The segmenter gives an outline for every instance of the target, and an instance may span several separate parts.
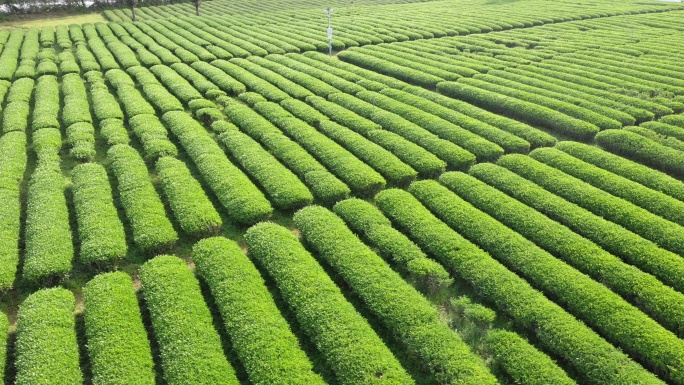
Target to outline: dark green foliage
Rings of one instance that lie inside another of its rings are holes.
[[[135,149],[123,144],[111,147],[107,153],[107,157],[110,162],[113,173],[116,178],[120,201],[132,230],[134,241],[140,248],[146,251],[162,250],[168,248],[178,240],[178,236],[166,215],[164,207],[150,180],[147,168],[143,160]]]
[[[665,326],[679,334],[684,330],[684,295],[665,285],[652,276],[610,254],[592,242],[530,207],[523,204],[476,179],[465,174],[457,173],[445,173],[440,178],[441,182],[476,207],[492,216],[511,229],[519,233],[562,260],[582,271],[641,308]],[[472,168],[475,174],[492,167],[488,165],[479,165]]]
[[[272,223],[261,223],[249,229],[245,236],[251,254],[276,282],[283,298],[293,311],[304,333],[308,335],[334,372],[340,385],[365,384],[413,384],[412,380],[367,322],[344,297],[340,291],[323,269],[288,229]]]
[[[241,164],[242,168],[259,183],[269,196],[275,207],[286,210],[299,208],[311,203],[313,197],[308,189],[290,170],[285,167],[267,151],[262,148],[259,144],[246,134],[238,131],[229,130],[222,134],[219,139],[226,147],[234,159]]]
[[[514,154],[502,157],[497,164],[509,169],[548,190],[598,215],[614,222],[656,243],[664,248],[684,256],[684,228],[674,223],[657,216],[641,208],[607,193],[584,182],[526,156]]]
[[[66,128],[76,123],[85,122],[92,123],[92,119],[90,113],[90,108],[84,83],[79,74],[67,74],[62,77],[62,82],[61,89],[64,99],[64,106],[62,112],[62,122]]]
[[[193,248],[193,259],[198,273],[208,284],[222,316],[226,330],[230,336],[233,348],[244,366],[252,383],[285,383],[295,385],[324,385],[323,379],[312,372],[313,368],[311,363],[300,347],[298,340],[281,314],[257,269],[236,243],[225,238],[218,237],[201,240]]]
[[[664,193],[680,200],[684,202],[684,183],[661,172],[595,147],[576,142],[564,141],[557,144],[556,148],[584,161],[595,165],[609,171],[639,183],[652,189]]]
[[[502,147],[506,152],[525,153],[530,150],[530,143],[524,139],[504,130],[469,116],[462,111],[444,106],[420,96],[414,95],[405,91],[387,88],[380,93],[386,95],[394,99],[428,112],[465,129]]]
[[[39,78],[36,84],[35,91],[35,100],[32,118],[31,129],[35,131],[45,128],[60,128],[59,116],[60,106],[60,94],[58,81],[56,76],[48,75]]]
[[[609,151],[646,164],[660,170],[678,175],[684,175],[684,151],[679,151],[657,143],[652,140],[632,132],[621,130],[607,130],[596,135],[596,140],[599,145]]]
[[[208,235],[218,232],[222,224],[222,220],[213,205],[209,200],[201,186],[193,176],[183,162],[172,157],[162,157],[156,163],[156,170],[162,187],[177,221],[180,225],[184,232],[196,236]]]
[[[20,184],[23,179],[27,164],[26,134],[21,131],[0,136],[0,164],[4,165],[0,169],[0,206],[4,208],[0,212],[0,290],[4,291],[12,287],[15,280],[19,258],[20,217],[21,218]],[[0,332],[2,332],[2,316],[0,316]],[[4,351],[4,347],[0,344],[0,353]],[[5,341],[0,333],[0,343]]]
[[[384,325],[402,341],[412,353],[419,357],[421,362],[440,384],[462,383],[467,384],[497,384],[497,380],[490,374],[479,359],[473,355],[468,347],[458,336],[439,320],[438,314],[424,297],[408,284],[349,230],[341,219],[326,209],[318,206],[313,206],[300,210],[294,217],[294,221],[307,243],[336,270]]]
[[[438,85],[438,90],[446,95],[472,103],[487,109],[535,124],[545,126],[564,134],[582,140],[588,140],[598,133],[599,129],[595,125],[566,115],[544,106],[527,101],[506,96],[459,82],[443,82]]]
[[[324,120],[319,125],[318,130],[328,137],[334,140],[362,161],[372,167],[381,174],[385,178],[392,183],[399,186],[406,185],[416,178],[417,172],[412,168],[404,163],[389,151],[347,128],[329,120]]]
[[[66,129],[66,134],[67,144],[71,147],[69,153],[71,156],[80,161],[89,161],[93,159],[96,154],[95,146],[94,129],[93,125],[88,122],[79,122],[71,125]]]
[[[78,233],[80,244],[80,259],[83,264],[109,262],[122,259],[126,256],[127,248],[124,229],[113,203],[112,192],[105,169],[101,165],[94,163],[89,163],[76,166],[71,170],[73,199],[78,227]]]
[[[233,73],[226,70],[226,68],[234,69],[238,70],[239,68],[226,61],[222,60],[217,60],[211,64],[203,62],[196,62],[191,65],[192,69],[198,72],[225,92],[232,95],[237,95],[246,91],[247,84]]]
[[[146,158],[156,159],[163,156],[175,156],[178,152],[176,146],[169,140],[167,130],[156,115],[150,114],[141,114],[130,118],[128,122],[132,130],[143,146],[144,153]]]
[[[382,210],[397,225],[404,230],[424,249],[471,284],[480,296],[497,306],[499,310],[507,314],[520,326],[529,329],[548,350],[563,358],[585,378],[596,384],[622,384],[626,382],[649,384],[663,384],[659,379],[628,358],[625,354],[616,349],[589,328],[533,288],[529,284],[468,241],[435,217],[410,194],[402,190],[390,189],[377,194],[376,201]]]
[[[382,256],[394,262],[403,270],[407,271],[414,280],[432,290],[450,285],[453,281],[446,270],[439,264],[425,255],[421,249],[397,230],[393,228],[390,221],[372,204],[360,199],[353,198],[339,202],[333,207],[333,211],[344,220],[351,229],[370,241],[373,246],[377,248]]]
[[[28,186],[25,243],[26,242],[23,267],[23,278],[31,282],[44,283],[51,279],[64,277],[71,269],[74,252],[72,242],[72,235],[69,223],[69,215],[64,194],[65,182],[58,164],[59,158],[55,153],[51,156],[52,161],[45,161],[34,170]],[[44,151],[52,153],[53,148],[48,148]],[[46,132],[53,129],[43,129],[40,133]]]
[[[653,213],[680,225],[684,225],[684,203],[659,192],[647,188],[642,185],[580,160],[557,149],[548,148],[534,150],[530,155],[534,159],[582,180],[613,195],[624,199]]]
[[[496,364],[500,366],[517,384],[526,385],[546,385],[550,384],[565,385],[572,385],[576,384],[553,360],[538,350],[518,334],[502,330],[493,330],[487,334],[487,346],[494,358]]]
[[[466,169],[474,163],[475,159],[474,155],[451,142],[444,140],[422,128],[406,120],[400,116],[376,107],[371,103],[362,100],[350,95],[338,93],[330,95],[329,99],[333,102],[353,111],[362,116],[382,126],[383,129],[393,132],[418,145],[442,159],[453,169]],[[374,94],[367,90],[365,94],[367,100],[372,100]]]
[[[165,123],[178,139],[183,147],[195,164],[207,185],[211,188],[227,211],[228,215],[237,222],[243,224],[252,224],[270,217],[273,210],[269,202],[264,196],[241,171],[230,162],[223,151],[200,124],[184,112],[171,112],[164,114],[163,119]]]
[[[83,291],[85,310],[85,328],[90,366],[93,376],[92,381],[93,385],[125,385],[130,384],[155,385],[154,365],[147,334],[143,324],[138,302],[131,278],[125,272],[112,272],[98,275],[86,284]]]
[[[79,353],[75,328],[74,306],[75,302],[74,294],[63,288],[53,288],[38,291],[26,298],[19,308],[16,335],[17,333],[15,366],[17,371],[15,384],[20,385],[33,385],[37,384],[54,385],[79,385],[83,383],[83,378],[79,366]]]
[[[165,380],[168,385],[239,385],[233,369],[224,356],[220,338],[213,326],[211,313],[203,299],[199,283],[184,261],[176,257],[164,255],[155,258],[145,263],[140,269],[140,276],[144,298],[149,311],[155,336],[159,345]]]
[[[366,92],[361,92],[356,95],[363,100],[371,103],[375,106],[396,114],[407,120],[440,137],[456,144],[475,155],[479,161],[494,160],[503,154],[504,150],[499,146],[450,122],[414,106],[400,102],[382,94]]]

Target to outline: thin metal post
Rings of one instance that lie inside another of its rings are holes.
[[[328,26],[327,31],[328,35],[329,47],[329,54],[332,58],[332,42],[333,30],[331,24],[331,15],[333,11],[333,9],[329,7],[324,10],[327,15],[328,19]]]

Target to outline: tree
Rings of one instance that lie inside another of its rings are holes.
[[[195,6],[196,14],[198,16],[200,16],[200,10],[201,0],[192,0]]]

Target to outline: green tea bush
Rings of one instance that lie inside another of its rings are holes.
[[[245,174],[230,162],[223,151],[200,124],[184,112],[170,112],[163,115],[163,121],[178,139],[186,152],[194,162],[204,180],[227,210],[228,215],[237,222],[243,224],[252,224],[270,217],[273,210],[269,202]]]
[[[174,256],[163,255],[146,262],[140,269],[143,295],[149,312],[156,339],[159,345],[161,359],[164,370],[164,380],[170,385],[235,385],[240,384],[233,369],[225,357],[219,335],[214,328],[211,314],[202,296],[199,283],[184,261]]]
[[[112,192],[105,169],[101,165],[94,163],[88,163],[75,166],[71,172],[72,182],[73,200],[78,226],[78,233],[80,244],[80,259],[83,264],[110,262],[123,259],[126,255],[127,249],[125,234],[123,225],[119,219],[117,211],[113,203]]]
[[[518,383],[524,385],[544,385],[548,384],[571,385],[577,384],[550,358],[538,350],[526,340],[515,333],[502,330],[492,330],[487,335],[487,347],[493,356],[495,363],[502,368],[504,372],[514,379]]]
[[[85,312],[85,331],[93,385],[121,385],[130,384],[151,385],[155,384],[154,364],[147,333],[144,327],[133,283],[129,275],[123,272],[113,272],[98,275],[86,284],[83,291]]]
[[[657,216],[641,208],[581,181],[573,177],[537,161],[530,157],[515,154],[502,157],[497,164],[514,172],[550,191],[604,218],[612,221],[654,242],[664,248],[684,256],[684,228],[674,223]]]
[[[202,240],[193,246],[193,259],[199,276],[206,281],[221,313],[226,330],[231,339],[232,346],[241,362],[245,367],[250,380],[254,383],[282,383],[306,385],[323,385],[324,381],[314,372],[312,364],[300,347],[298,338],[293,334],[288,323],[281,314],[257,269],[236,243],[221,236]]]
[[[335,374],[340,384],[365,384],[369,383],[414,384],[412,380],[389,350],[366,321],[345,298],[339,289],[323,269],[289,230],[273,223],[261,223],[249,229],[244,236],[251,254],[275,281],[284,300],[294,312],[302,331],[308,335]]]
[[[111,168],[116,178],[120,202],[124,209],[132,230],[134,242],[142,249],[146,251],[164,250],[172,245],[178,240],[178,236],[166,215],[165,209],[150,180],[146,165],[136,150],[126,145],[115,145],[108,150],[107,157],[111,164]]]
[[[424,249],[471,284],[480,296],[496,306],[499,310],[509,315],[519,326],[530,330],[545,348],[563,358],[585,378],[596,384],[610,384],[631,381],[653,384],[662,384],[660,380],[607,342],[592,330],[569,314],[521,278],[457,233],[436,217],[408,192],[391,188],[379,193],[375,199],[380,208],[396,225],[404,230]]]
[[[238,131],[229,130],[222,134],[219,138],[232,156],[252,178],[260,184],[267,194],[275,207],[286,210],[299,208],[308,205],[313,200],[313,196],[306,186],[295,175],[255,141],[247,135]]]
[[[162,188],[176,219],[183,231],[194,236],[200,236],[214,234],[218,232],[223,224],[221,218],[199,183],[192,175],[183,162],[172,157],[165,156],[156,161],[156,170],[160,180]]]
[[[74,307],[75,303],[74,295],[65,288],[54,288],[40,290],[27,297],[19,308],[16,333],[17,337],[15,350],[16,385],[25,385],[41,384],[52,385],[80,385],[84,381],[79,365],[79,352],[75,327]]]

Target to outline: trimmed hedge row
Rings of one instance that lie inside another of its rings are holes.
[[[227,149],[234,159],[241,164],[242,168],[254,178],[263,188],[269,196],[275,207],[286,210],[299,208],[310,204],[313,199],[311,192],[297,177],[297,176],[284,166],[267,151],[262,148],[254,139],[239,131],[228,130],[219,136],[219,140]]]
[[[664,248],[684,256],[684,228],[657,216],[641,208],[614,196],[564,173],[537,161],[530,157],[515,154],[502,157],[497,164],[509,169],[548,190],[604,218],[612,221],[656,243]]]
[[[124,117],[123,113],[115,97],[110,92],[106,85],[101,81],[94,82],[90,81],[90,92],[94,114],[95,116],[100,122],[107,119],[123,119]]]
[[[624,131],[628,131],[640,135],[649,139],[661,145],[680,151],[684,151],[684,142],[672,136],[668,136],[662,135],[657,132],[647,128],[639,126],[629,126],[623,128]]]
[[[113,272],[98,275],[86,284],[83,291],[85,310],[85,331],[93,385],[126,385],[130,384],[155,385],[154,365],[147,333],[144,327],[137,297],[130,276],[124,272]]]
[[[232,367],[225,357],[219,335],[214,328],[212,316],[203,298],[198,281],[182,259],[173,256],[163,255],[146,262],[140,269],[140,277],[144,299],[149,311],[155,336],[159,345],[165,380],[170,385],[219,385],[240,384]]]
[[[55,28],[55,32],[57,44],[61,48],[65,50],[70,49],[72,46],[71,38],[69,36],[69,31],[67,25],[56,25]]]
[[[534,159],[566,173],[609,193],[614,196],[622,198],[670,221],[684,225],[684,203],[675,199],[605,170],[580,160],[557,149],[536,149],[529,155]]]
[[[156,115],[150,114],[140,114],[129,118],[128,122],[130,127],[143,146],[143,150],[146,158],[156,159],[165,156],[175,156],[179,153],[176,147],[169,139],[167,130]]]
[[[25,237],[25,250],[23,268],[23,278],[28,281],[41,284],[46,283],[54,278],[61,278],[70,272],[74,255],[68,210],[64,193],[65,182],[58,163],[60,158],[56,153],[57,147],[54,154],[48,147],[50,159],[40,158],[46,156],[39,154],[39,163],[32,175],[28,185],[27,205]],[[53,129],[42,129],[39,133],[48,132]]]
[[[306,64],[298,61],[288,56],[278,55],[267,55],[266,59],[279,63],[292,69],[316,78],[329,85],[342,92],[353,94],[365,90],[365,88],[351,81],[347,80],[332,73]]]
[[[177,138],[198,169],[204,180],[227,210],[227,214],[235,221],[242,224],[252,224],[270,217],[273,211],[270,203],[246,175],[230,162],[223,151],[200,124],[186,113],[173,111],[163,115],[162,119]]]
[[[152,105],[163,114],[170,111],[185,111],[180,101],[163,86],[160,84],[146,84],[142,86],[143,94]]]
[[[375,246],[386,259],[390,259],[419,283],[424,285],[431,290],[449,286],[453,281],[448,272],[438,263],[426,256],[419,247],[400,232],[392,227],[391,222],[372,204],[360,199],[353,198],[339,202],[333,207],[333,211],[346,222],[350,229],[361,235]]]
[[[509,67],[501,73],[497,72],[497,75],[509,78],[515,78],[526,84],[546,89],[603,106],[625,112],[635,118],[637,122],[651,120],[655,117],[654,113],[648,110],[642,103],[650,103],[636,98],[631,98],[625,95],[603,91],[599,89],[574,83],[560,78],[552,77],[551,74],[556,75],[555,71],[546,71],[542,69],[528,66],[523,66],[516,68]],[[614,94],[614,98],[609,98],[605,96]]]
[[[460,82],[442,82],[436,87],[440,92],[451,97],[463,100],[481,106],[485,108],[536,124],[548,127],[559,132],[581,140],[590,140],[599,132],[599,128],[593,124],[564,114],[547,107],[524,100],[504,95]]]
[[[659,373],[676,383],[684,383],[684,342],[676,336],[604,286],[559,260],[495,219],[477,209],[435,181],[420,181],[411,185],[408,190],[448,225],[467,238],[472,240],[495,258],[545,293],[549,293],[553,298],[612,342],[616,343],[633,355],[655,367]],[[459,183],[452,180],[451,185]]]
[[[630,359],[599,336],[593,331],[533,288],[529,284],[439,220],[415,198],[409,193],[395,188],[379,193],[375,199],[382,211],[397,225],[408,232],[419,245],[469,282],[482,297],[494,304],[503,312],[509,315],[519,326],[529,329],[548,350],[568,361],[586,380],[596,384],[612,384],[637,383],[662,385],[662,381]]]
[[[210,82],[226,93],[233,95],[237,95],[247,90],[245,86],[246,83],[225,69],[226,68],[237,69],[238,67],[232,66],[229,62],[222,60],[218,60],[211,63],[197,62],[191,64],[191,69],[195,70],[199,75],[203,76],[205,80]],[[188,76],[184,75],[186,78],[190,76],[197,78],[197,75],[192,74],[192,76],[188,70]],[[198,86],[199,79],[195,80],[192,80],[196,87]],[[181,65],[174,65],[174,69],[178,71],[178,69]],[[211,97],[208,92],[204,91],[207,96]],[[207,84],[204,88],[209,88]]]
[[[625,125],[635,124],[635,119],[623,112],[594,104],[589,104],[581,99],[571,98],[561,93],[551,92],[544,88],[541,89],[523,84],[517,81],[499,77],[499,73],[505,73],[503,70],[482,75],[478,75],[473,79],[463,79],[462,82],[493,91],[498,92],[546,106],[555,110],[591,123],[602,129],[618,129]]]
[[[328,121],[329,118],[305,102],[297,99],[289,98],[279,104],[291,114],[310,125],[316,127],[323,121]],[[254,101],[253,105],[259,102],[267,101],[265,99],[263,100]],[[259,97],[264,98],[259,95]]]
[[[229,62],[240,67],[248,71],[259,78],[272,84],[292,97],[299,99],[303,99],[314,94],[312,92],[305,88],[277,73],[271,70],[258,65],[246,59],[235,58]]]
[[[313,94],[324,97],[332,93],[342,92],[331,85],[312,76],[307,73],[300,72],[290,68],[277,62],[268,60],[258,56],[251,56],[252,57],[245,59],[271,71],[300,86],[305,88]],[[300,99],[304,99],[304,97],[300,97]]]
[[[56,76],[50,75],[45,75],[38,78],[35,87],[35,101],[33,110],[31,127],[34,132],[43,128],[60,128],[59,116],[60,108],[60,97],[59,84]]]
[[[294,216],[295,224],[308,244],[348,283],[353,291],[360,296],[363,302],[394,335],[406,345],[408,350],[419,358],[423,365],[435,378],[439,384],[498,384],[496,380],[458,335],[440,321],[438,313],[422,295],[406,282],[369,248],[358,239],[335,214],[320,206],[311,206],[298,211]]]
[[[381,130],[380,125],[369,120],[341,106],[317,96],[313,96],[306,99],[308,103],[324,114],[333,121],[347,127],[356,132],[367,137],[371,142],[375,143],[389,151],[402,161],[413,168],[423,176],[437,175],[444,170],[446,163],[431,153],[401,136],[392,132]]]
[[[144,251],[154,251],[166,249],[172,245],[178,240],[178,236],[166,214],[164,207],[150,180],[146,165],[136,150],[127,145],[114,145],[107,152],[107,158],[111,164],[111,168],[117,180],[117,187],[121,204],[124,209],[132,230],[134,242]]]
[[[28,127],[28,121],[30,109],[30,103],[34,89],[35,81],[31,78],[22,78],[13,82],[9,88],[6,97],[6,105],[3,114],[3,118],[2,127],[3,133],[18,131],[25,132]]]
[[[499,166],[491,165],[479,165],[471,169],[471,174],[479,179],[543,213],[552,219],[560,222],[584,237],[591,240],[609,252],[644,271],[652,274],[665,283],[680,291],[684,289],[684,280],[682,276],[684,269],[681,262],[681,257],[676,254],[660,248],[655,244],[631,232],[620,226],[602,218],[551,193],[507,169]]]
[[[413,384],[413,381],[368,323],[345,298],[339,289],[323,269],[289,230],[273,223],[261,223],[249,229],[245,235],[245,239],[252,255],[275,281],[283,298],[292,309],[302,329],[310,338],[335,374],[340,385],[366,384]]]
[[[70,147],[69,154],[74,158],[80,161],[91,161],[96,154],[94,133],[95,131],[94,126],[88,122],[81,122],[73,124],[66,129],[66,139],[67,143]]]
[[[74,296],[69,290],[62,288],[54,288],[40,290],[27,297],[19,308],[16,332],[17,336],[15,349],[16,385],[33,385],[37,384],[54,385],[79,385],[83,384],[83,378],[79,365],[79,352],[76,333],[74,312],[75,300]]]
[[[640,126],[656,132],[661,135],[672,137],[684,142],[684,127],[663,123],[661,118],[661,121],[657,122],[653,121],[647,122],[642,123]]]
[[[564,141],[557,144],[556,148],[584,161],[636,182],[640,184],[678,199],[684,202],[684,183],[661,172],[590,145],[574,142]]]
[[[107,145],[111,146],[119,144],[130,144],[130,139],[128,135],[128,132],[125,128],[121,119],[113,118],[100,121],[99,126],[100,133],[106,141]]]
[[[349,129],[332,121],[324,120],[318,126],[319,131],[342,146],[358,158],[376,170],[388,181],[398,186],[402,186],[407,185],[417,177],[417,172],[411,167],[403,162],[397,157],[389,151]]]
[[[290,97],[288,94],[277,87],[255,75],[243,68],[231,62],[223,60],[218,60],[211,62],[211,65],[223,71],[224,73],[237,80],[243,87],[242,92],[247,91],[247,90],[256,92],[260,94],[270,101],[280,102]],[[234,92],[237,94],[242,93],[240,92]]]
[[[187,103],[193,100],[203,99],[202,94],[186,80],[173,69],[165,65],[155,65],[150,68],[150,71],[156,75],[163,84],[179,99],[184,103]]]
[[[259,272],[250,260],[236,243],[221,236],[202,240],[193,246],[193,259],[199,276],[206,281],[221,313],[222,319],[236,354],[245,368],[252,383],[285,383],[295,385],[322,385],[326,383],[313,371],[312,363],[300,347],[299,341],[290,329],[289,325],[278,309]]]
[[[0,79],[5,80],[12,80],[16,71],[18,66],[19,52],[24,36],[24,29],[15,29],[12,30],[4,47],[0,55]]]
[[[84,72],[93,71],[100,71],[101,67],[97,60],[94,56],[90,51],[85,43],[81,42],[76,42],[76,57],[78,64]]]
[[[450,142],[439,137],[393,113],[382,110],[369,103],[350,95],[339,93],[329,95],[329,100],[355,112],[356,113],[380,125],[386,130],[393,132],[422,147],[437,156],[448,164],[451,168],[458,169],[466,169],[475,162],[475,155]],[[366,91],[366,96],[371,99],[377,94]]]
[[[185,164],[181,161],[172,157],[165,156],[156,161],[156,171],[161,183],[162,188],[176,219],[183,231],[191,235],[198,237],[218,233],[222,225],[222,219],[198,182],[191,174]]]
[[[532,92],[540,93],[546,96],[584,107],[618,121],[625,125],[634,125],[638,120],[651,119],[655,116],[646,110],[625,106],[616,102],[597,97],[593,95],[580,91],[570,89],[560,84],[561,82],[555,79],[543,77],[543,75],[531,75],[523,70],[508,68],[504,71],[498,70],[488,72],[488,75],[493,75],[497,77],[496,82],[508,82],[510,81],[518,87],[527,91]]]
[[[124,229],[123,225],[119,219],[117,211],[113,203],[112,193],[106,171],[101,165],[94,163],[89,163],[76,166],[71,171],[73,198],[73,202],[76,214],[80,244],[80,259],[83,264],[93,263],[110,262],[123,259],[127,252],[127,247]]]
[[[27,164],[27,155],[26,151],[27,141],[26,134],[21,131],[0,136],[0,174],[0,207],[4,207],[0,214],[0,291],[11,289],[15,280],[19,258],[20,220],[21,216],[20,185],[23,179]],[[0,316],[0,351],[4,352],[2,344],[2,316]],[[2,364],[0,360],[0,369]]]
[[[399,59],[400,64],[376,57],[363,52],[352,50],[346,50],[339,53],[338,57],[342,60],[379,73],[391,76],[403,81],[425,87],[433,88],[439,83],[445,80],[443,77],[436,76],[430,73],[405,66],[408,63]],[[449,76],[453,80],[459,76],[454,74],[453,77]]]
[[[512,378],[517,383],[523,385],[546,385],[550,384],[565,385],[573,385],[577,384],[550,358],[538,350],[526,340],[515,333],[502,330],[493,330],[487,333],[487,348],[491,353],[496,364],[503,368],[504,372]]]
[[[316,158],[320,162],[358,194],[372,195],[383,188],[386,183],[385,179],[378,173],[335,142],[304,122],[294,117],[279,105],[271,102],[263,102],[255,104],[255,109],[270,122],[280,128],[287,135],[292,138]]]
[[[391,89],[389,88],[379,92],[382,94],[421,110],[426,111],[458,126],[462,127],[476,135],[496,144],[502,148],[507,152],[520,153],[527,153],[530,149],[530,143],[524,139],[506,131],[477,119],[473,118],[458,110],[446,107],[435,102],[402,90]]]
[[[442,138],[454,143],[475,155],[479,161],[495,160],[505,152],[501,147],[450,122],[409,104],[405,104],[382,94],[367,92],[361,92],[356,95],[361,99],[387,111],[398,115],[405,119]]]
[[[587,274],[641,308],[666,327],[681,335],[684,330],[684,295],[665,285],[652,276],[608,253],[594,243],[532,208],[470,176],[458,173],[445,173],[440,178],[440,182],[473,205],[495,218],[508,227],[524,236],[557,257]],[[491,165],[479,165],[472,168],[474,174],[497,168]]]
[[[541,106],[547,107],[553,110],[592,124],[602,130],[617,129],[622,127],[622,123],[602,113],[595,112],[587,108],[549,96],[528,90],[525,86],[489,75],[480,75],[471,79],[461,79],[459,82],[475,87],[532,103]]]
[[[236,103],[232,103],[225,110],[225,115],[245,132],[263,144],[270,150],[272,154],[303,180],[306,185],[310,188],[315,197],[325,202],[334,202],[347,197],[350,191],[349,187],[329,172],[310,154],[298,144],[285,136],[267,120],[246,106]]]
[[[599,145],[609,151],[646,164],[660,170],[678,175],[684,175],[684,151],[679,151],[668,147],[635,133],[623,130],[607,130],[596,136],[596,140]]]
[[[76,123],[83,122],[92,123],[92,119],[90,113],[90,107],[88,101],[85,85],[79,74],[67,74],[62,77],[62,92],[64,96],[64,105],[62,113],[62,120],[65,126],[68,127]]]

